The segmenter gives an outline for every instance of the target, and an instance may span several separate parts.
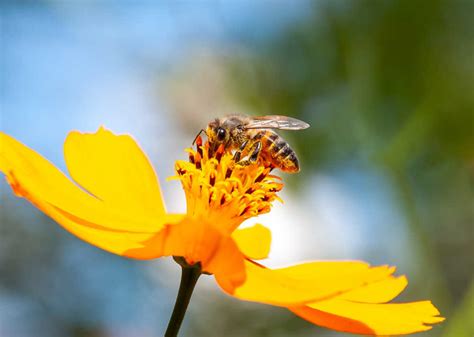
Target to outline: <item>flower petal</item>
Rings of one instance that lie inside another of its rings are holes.
[[[88,193],[76,185],[51,163],[34,151],[7,135],[0,132],[0,171],[4,173],[7,179],[17,196],[26,198],[38,205],[50,205],[72,216],[106,229],[150,233],[155,233],[163,228],[163,219],[158,217],[151,217],[150,214],[137,212],[133,213],[128,212],[126,208],[108,203]]]
[[[282,306],[293,306],[312,302],[336,296],[367,284],[385,279],[393,273],[395,268],[386,266],[372,267],[361,261],[333,262],[311,262],[274,270],[268,269],[251,261],[245,261],[246,277],[245,282],[238,288],[228,288],[217,278],[218,283],[227,293],[240,299],[265,303]]]
[[[189,219],[177,225],[169,226],[169,231],[165,243],[165,255],[181,256],[186,258],[187,262],[191,264],[199,262],[204,272],[214,274],[216,278],[223,280],[226,286],[231,287],[239,286],[244,280],[245,276],[244,261],[244,257],[231,237],[223,234],[219,229],[203,219],[198,220],[194,219]]]
[[[144,243],[147,249],[143,248],[138,250],[132,249],[124,253],[125,256],[145,259],[149,259],[161,256],[173,256],[184,257],[189,264],[200,263],[203,271],[215,275],[215,277],[222,280],[226,287],[238,287],[244,280],[245,276],[244,261],[245,257],[240,251],[235,242],[230,236],[224,234],[217,228],[204,219],[196,219],[185,217],[182,221],[176,224],[170,225]]]
[[[379,335],[395,335],[406,334],[428,330],[432,328],[427,324],[433,324],[441,322],[444,318],[437,316],[441,313],[428,301],[404,303],[383,304],[361,303],[338,299],[331,300],[323,301],[305,306],[288,308],[293,312],[299,316],[315,324],[332,329],[340,331],[360,334]]]
[[[267,228],[260,224],[253,225],[255,226],[235,230],[232,234],[232,237],[237,244],[241,252],[248,258],[256,260],[263,259],[267,258],[270,250],[271,240],[271,231]]]
[[[157,177],[148,159],[132,137],[127,135],[116,135],[102,127],[94,134],[75,132],[69,133],[64,146],[65,159],[71,177],[84,188],[98,198],[117,207],[126,209],[130,212],[142,214],[148,214],[152,217],[162,215],[165,211]]]
[[[372,303],[385,303],[390,301],[400,294],[404,290],[408,283],[405,276],[394,277],[392,276],[388,278],[378,282],[372,283],[362,287],[352,290],[337,297],[337,298],[351,301],[355,302]]]
[[[92,224],[86,225],[83,221],[79,221],[69,216],[52,206],[44,202],[31,200],[35,205],[70,232],[85,241],[89,243],[114,254],[123,255],[124,252],[130,249],[140,249],[144,246],[140,243],[148,238],[153,234],[136,233],[108,230],[96,227]]]
[[[212,259],[206,265],[202,265],[205,271],[206,269],[209,273],[214,274],[215,278],[222,280],[225,287],[232,288],[240,286],[245,281],[245,274],[244,257],[238,248],[235,242],[232,238],[228,237],[223,240],[219,248]]]

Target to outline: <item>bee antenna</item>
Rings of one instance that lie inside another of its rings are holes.
[[[201,129],[194,139],[192,143],[193,146],[196,142],[196,141],[200,135],[204,132],[205,134],[205,130],[203,129]]]

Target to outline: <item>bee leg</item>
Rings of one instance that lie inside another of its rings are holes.
[[[250,156],[249,160],[251,163],[255,163],[257,161],[262,148],[262,145],[260,141],[259,141],[255,143],[253,152],[252,153]]]
[[[196,142],[198,138],[202,133],[206,133],[204,129],[201,129],[194,139],[192,143],[193,147]]]
[[[248,144],[249,141],[247,140],[244,142],[243,142],[239,148],[240,149],[236,151],[233,158],[233,161],[236,163],[240,161],[242,153],[245,149]]]
[[[258,159],[262,148],[262,145],[260,141],[258,141],[253,144],[251,149],[252,151],[249,158],[248,159],[237,162],[238,165],[245,166],[255,163]]]

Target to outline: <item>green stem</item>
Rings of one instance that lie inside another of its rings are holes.
[[[183,321],[186,311],[192,295],[193,291],[198,279],[201,274],[201,270],[200,266],[192,266],[186,265],[179,263],[182,267],[182,272],[179,290],[173,311],[166,331],[164,337],[177,337],[181,324]]]

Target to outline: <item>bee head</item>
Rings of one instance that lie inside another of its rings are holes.
[[[230,137],[230,134],[227,128],[224,127],[223,123],[218,119],[215,120],[208,124],[206,131],[207,136],[211,144],[218,144],[227,143]]]

